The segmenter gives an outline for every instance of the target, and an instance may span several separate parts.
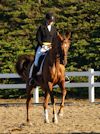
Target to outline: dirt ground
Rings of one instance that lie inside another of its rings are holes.
[[[43,109],[42,105],[31,105],[30,110],[30,119],[32,124],[31,126],[26,123],[26,109],[25,105],[18,105],[20,106],[13,105],[15,106],[10,105],[0,106],[0,134],[31,134],[35,133],[37,134],[42,133],[46,134],[59,133],[100,133],[100,100],[99,103],[89,103],[88,100],[67,100],[66,105],[64,108],[64,115],[61,119],[61,117],[58,117],[59,122],[56,124],[52,123],[52,107],[53,106],[49,105],[49,116],[50,122],[49,124],[45,124],[44,121]],[[25,104],[25,100],[21,101],[15,100],[16,101],[8,100],[0,100],[0,104],[1,104],[5,102],[9,103],[12,102],[12,103],[19,102],[24,102]],[[57,104],[57,112],[59,108],[59,107]]]

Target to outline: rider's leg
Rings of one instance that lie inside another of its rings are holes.
[[[36,53],[34,63],[33,70],[32,77],[35,77],[38,70],[38,64],[39,58],[42,54],[41,49],[41,47],[39,46]]]
[[[38,69],[38,62],[39,58],[42,54],[41,49],[41,47],[39,46],[36,52],[34,63],[33,70],[32,69],[32,74],[29,84],[34,84],[34,77],[36,80],[36,76]]]
[[[38,66],[38,62],[39,58],[42,54],[41,49],[41,47],[39,46],[36,52],[34,63],[35,66]]]

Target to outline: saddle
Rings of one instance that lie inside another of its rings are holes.
[[[37,69],[37,74],[35,75],[40,75],[42,73],[42,69],[43,65],[47,52],[44,53],[44,54],[39,57],[39,59]],[[33,71],[34,69],[33,70],[34,66],[34,61],[31,66],[29,74],[29,78],[33,77],[32,76]]]

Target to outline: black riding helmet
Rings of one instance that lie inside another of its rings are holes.
[[[54,18],[53,13],[49,12],[47,13],[45,18],[48,20],[53,21],[55,21],[55,16]]]

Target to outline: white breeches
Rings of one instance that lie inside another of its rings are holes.
[[[44,53],[50,49],[48,47],[43,45],[42,48],[40,45],[38,48],[36,52],[34,64],[36,65],[34,66],[38,66],[38,61],[40,56],[46,54]]]

